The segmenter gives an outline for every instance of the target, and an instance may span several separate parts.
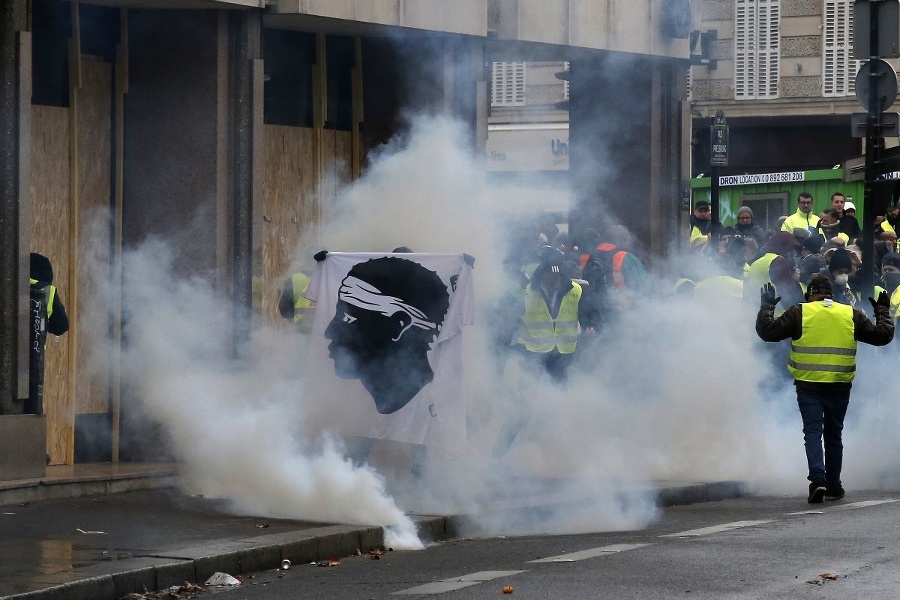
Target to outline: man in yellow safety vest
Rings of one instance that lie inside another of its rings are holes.
[[[761,303],[756,322],[757,335],[764,341],[777,342],[788,338],[792,340],[788,369],[794,379],[799,409],[802,418],[809,482],[808,503],[820,503],[824,500],[840,500],[845,494],[841,480],[843,448],[842,431],[856,368],[857,341],[881,347],[893,340],[894,324],[889,314],[888,294],[882,290],[877,299],[869,298],[874,310],[875,320],[874,325],[861,311],[833,300],[830,280],[823,274],[816,274],[811,279],[805,295],[806,302],[793,305],[776,319],[774,315],[778,300],[774,286],[770,282],[761,288]]]

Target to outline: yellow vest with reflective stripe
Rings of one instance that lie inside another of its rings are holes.
[[[563,297],[557,317],[552,319],[546,303],[540,292],[532,289],[531,283],[525,289],[525,312],[519,334],[518,343],[523,344],[528,352],[547,353],[556,348],[560,354],[569,354],[575,352],[578,334],[580,330],[578,319],[578,306],[583,291],[579,284],[572,282],[572,287]]]
[[[802,333],[800,338],[792,341],[790,357],[788,369],[796,380],[808,382],[833,383],[850,382],[854,379],[856,366],[855,358],[857,343],[854,336],[853,307],[827,299],[825,300],[801,304],[802,318]]]

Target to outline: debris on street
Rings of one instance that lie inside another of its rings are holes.
[[[507,585],[502,587],[502,593],[504,594],[512,594],[514,590],[513,586]]]
[[[158,592],[149,592],[144,587],[144,593],[131,593],[124,596],[119,600],[175,600],[195,598],[204,592],[204,586],[185,581],[182,586],[173,586],[162,591]]]
[[[340,560],[337,558],[331,558],[331,559],[319,561],[314,563],[316,566],[323,567],[335,567],[340,565]]]
[[[819,578],[815,579],[807,580],[807,584],[820,585],[829,580],[835,580],[839,579],[839,575],[835,573],[827,572],[819,575]]]
[[[205,585],[210,586],[236,586],[242,584],[241,580],[223,572],[216,572],[206,580]]]

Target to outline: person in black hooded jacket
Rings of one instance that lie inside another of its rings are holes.
[[[64,334],[69,330],[69,320],[63,303],[57,288],[53,284],[53,271],[50,259],[38,253],[30,253],[30,284],[32,290],[43,290],[47,300],[47,311],[46,328],[47,332],[57,336]]]

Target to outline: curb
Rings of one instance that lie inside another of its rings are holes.
[[[110,494],[149,489],[172,487],[177,487],[179,480],[179,474],[176,468],[171,470],[148,473],[136,473],[110,474],[49,479],[42,478],[0,483],[0,505],[6,505],[66,498]]]
[[[38,590],[0,597],[0,600],[109,600],[148,590],[158,591],[187,582],[203,582],[216,572],[243,574],[278,568],[285,558],[296,565],[364,553],[371,549],[383,547],[383,529],[379,527],[362,527],[337,525],[302,530],[297,532],[273,534],[206,545],[199,545],[168,551],[164,555],[137,557],[121,561],[97,564],[70,572],[75,581]],[[446,539],[447,518],[432,516],[412,516],[422,541],[440,541]]]

